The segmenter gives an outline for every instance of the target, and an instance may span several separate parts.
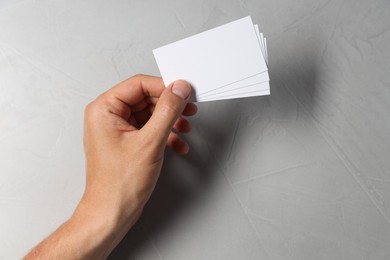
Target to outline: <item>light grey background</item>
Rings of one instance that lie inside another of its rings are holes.
[[[168,152],[160,182],[142,218],[112,255],[111,259],[390,259],[390,2],[385,0],[361,1],[313,0],[229,0],[209,1],[178,0],[132,1],[72,0],[0,1],[0,259],[18,259],[70,216],[84,189],[84,160],[82,146],[82,123],[84,106],[99,94],[118,82],[137,73],[159,75],[152,53],[152,49],[250,14],[268,39],[272,96],[199,104],[199,115],[193,119],[194,131],[187,137],[192,149],[189,156],[181,157]]]

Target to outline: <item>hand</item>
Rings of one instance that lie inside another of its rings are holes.
[[[119,84],[100,96],[86,107],[85,118],[84,144],[87,164],[87,180],[86,197],[91,196],[95,202],[97,196],[103,195],[99,202],[106,201],[107,205],[115,204],[120,211],[131,211],[134,206],[143,207],[153,191],[162,166],[164,152],[166,145],[181,154],[186,154],[189,148],[187,143],[182,140],[176,132],[185,133],[191,131],[191,124],[180,115],[190,116],[195,114],[197,110],[196,106],[191,103],[187,104],[191,90],[189,84],[183,81],[176,81],[166,89],[161,78],[146,76],[136,76]]]
[[[188,102],[191,91],[189,84],[184,81],[177,81],[166,88],[161,78],[142,75],[138,75],[120,83],[101,95],[86,107],[85,114],[84,144],[86,156],[86,167],[87,175],[85,192],[72,218],[32,252],[29,256],[37,255],[41,257],[50,244],[55,246],[55,241],[65,243],[68,249],[68,255],[59,253],[49,256],[57,256],[75,258],[91,257],[95,258],[106,257],[120,241],[130,228],[138,219],[156,184],[160,173],[164,157],[164,152],[166,145],[180,154],[186,154],[189,149],[188,144],[179,137],[178,133],[188,133],[191,129],[191,124],[182,116],[193,116],[197,111],[196,105]],[[76,246],[81,243],[83,250]],[[74,252],[73,256],[69,252]]]

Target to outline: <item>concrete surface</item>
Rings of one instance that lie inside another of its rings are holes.
[[[192,146],[191,155],[180,157],[168,152],[161,180],[141,220],[112,254],[110,259],[390,259],[390,2],[385,0],[361,1],[313,0],[227,0],[199,1],[181,0],[139,1],[77,0],[59,1],[6,0],[0,6],[0,259],[18,259],[70,216],[83,191],[84,183],[84,161],[82,147],[82,119],[84,106],[97,95],[119,81],[138,73],[159,75],[152,53],[153,48],[248,15],[257,23],[268,39],[272,96],[199,104],[199,116],[192,120],[195,129],[188,139]]]

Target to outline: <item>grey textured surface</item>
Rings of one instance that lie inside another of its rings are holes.
[[[17,259],[69,217],[82,193],[84,185],[84,161],[82,147],[82,119],[84,106],[97,95],[119,81],[138,73],[159,74],[151,52],[154,48],[250,14],[268,39],[272,96],[199,104],[199,115],[192,120],[195,129],[188,139],[192,146],[191,155],[182,158],[168,152],[161,180],[141,220],[112,254],[111,259],[390,259],[390,2],[385,0],[361,1],[316,1],[302,0],[296,1],[266,0],[160,1],[75,1],[7,1],[0,2],[0,259]]]

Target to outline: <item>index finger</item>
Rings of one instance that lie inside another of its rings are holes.
[[[161,77],[150,76],[146,75],[139,74],[132,77],[118,84],[106,92],[105,91],[105,95],[112,96],[131,106],[137,105],[147,97],[159,97],[165,88],[164,82]]]

